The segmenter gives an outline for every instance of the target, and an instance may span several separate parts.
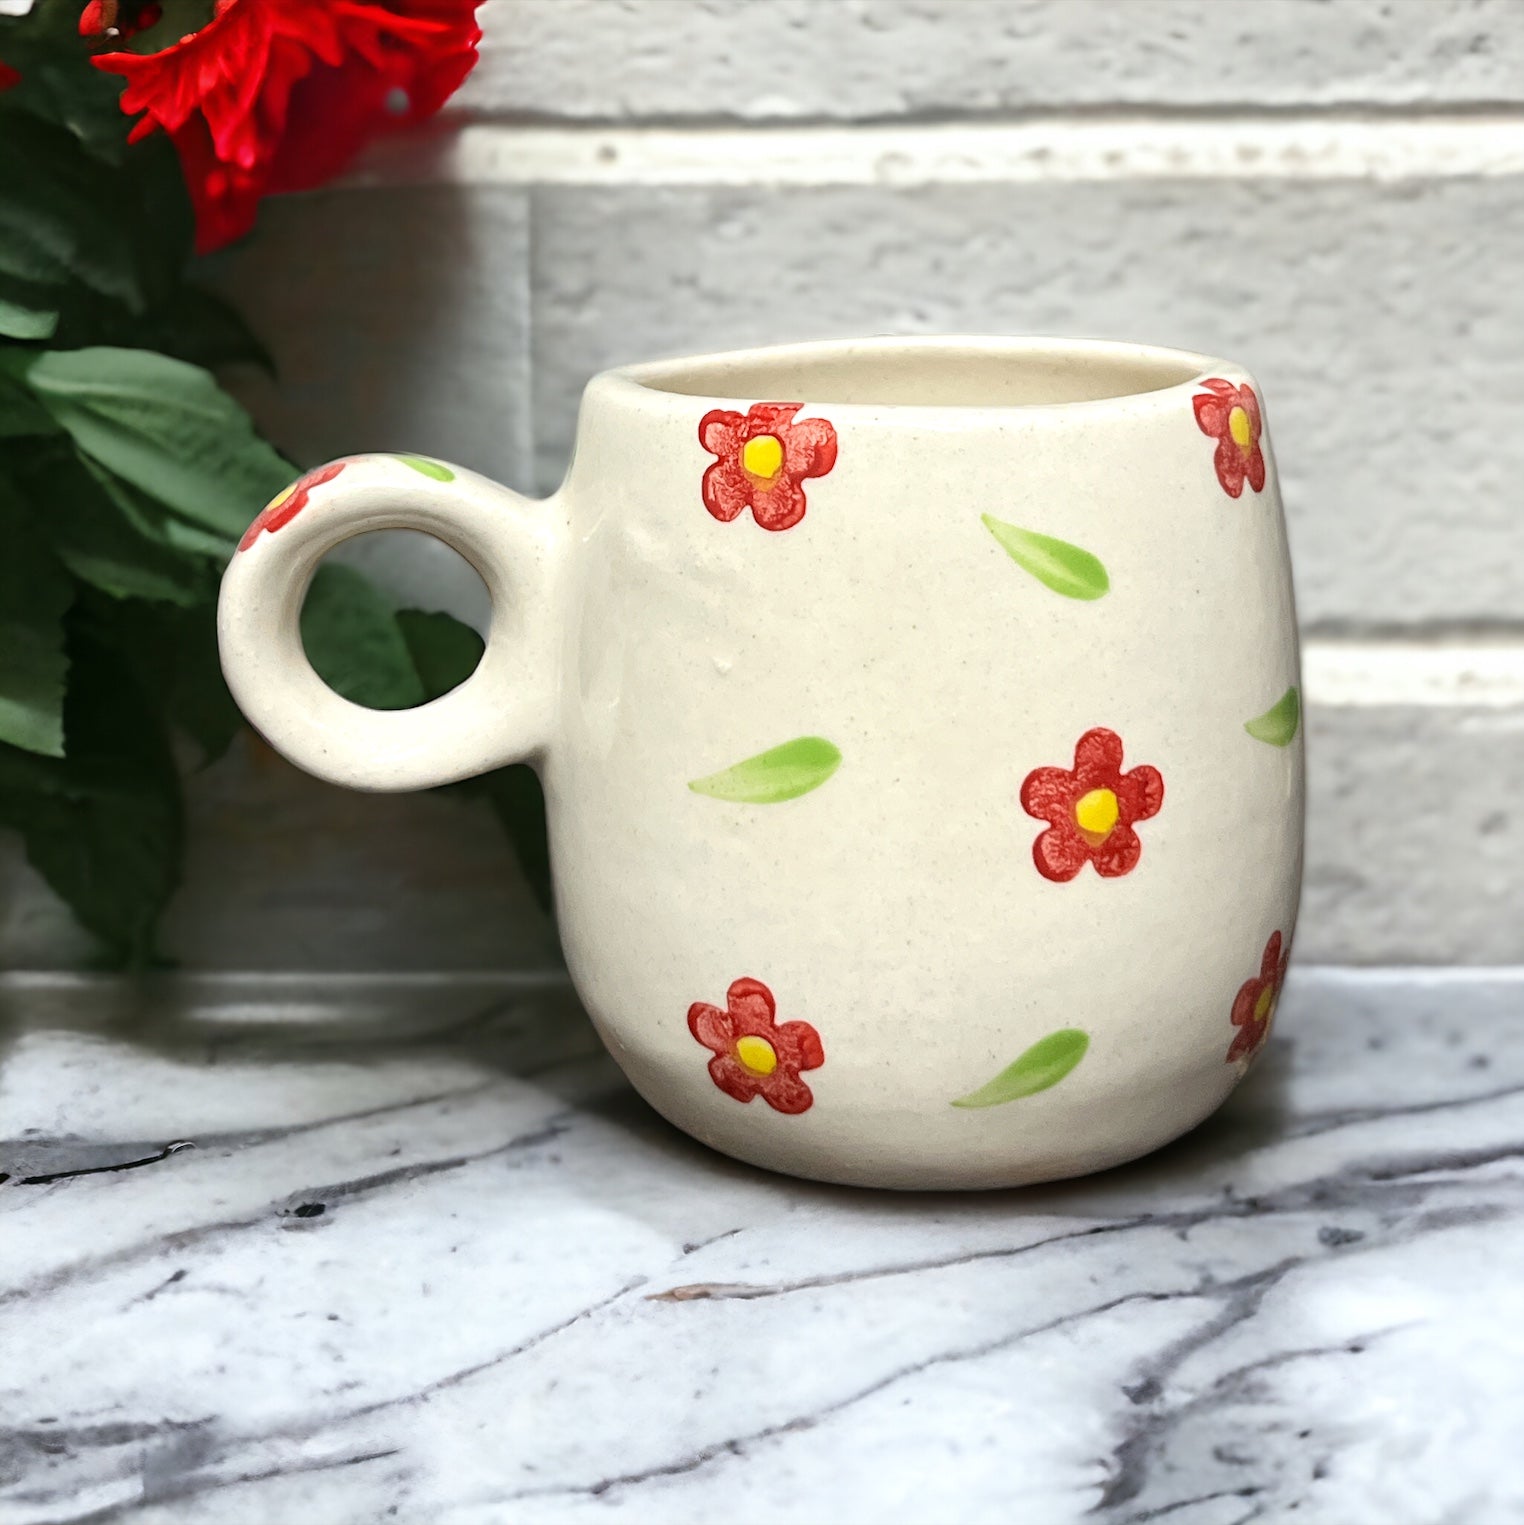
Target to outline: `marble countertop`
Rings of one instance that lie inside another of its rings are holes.
[[[987,1195],[892,1196],[791,1182],[724,1160],[672,1131],[629,1092],[565,990],[545,981],[187,981],[146,991],[37,977],[0,980],[0,1170],[0,1525],[119,1520],[226,1525],[446,1522],[450,1525],[693,1525],[1137,1522],[1232,1525],[1253,1520],[1393,1525],[1524,1520],[1524,974],[1294,971],[1274,1044],[1254,1076],[1215,1119],[1151,1159],[1082,1182]]]

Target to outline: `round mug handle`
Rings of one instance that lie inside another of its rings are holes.
[[[442,784],[542,754],[551,739],[558,683],[555,606],[565,527],[546,502],[534,502],[471,472],[415,458],[356,456],[309,473],[274,501],[250,526],[222,579],[218,616],[221,662],[231,693],[246,717],[278,751],[304,770],[336,784],[371,791],[409,790]],[[298,619],[311,580],[325,554],[353,536],[389,528],[425,531],[452,547],[480,573],[492,599],[492,623],[483,655],[475,672],[454,690],[415,709],[390,711],[371,710],[339,697],[312,669],[302,645]]]

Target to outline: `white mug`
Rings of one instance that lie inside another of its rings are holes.
[[[415,457],[362,456],[313,472],[256,520],[223,580],[219,629],[227,682],[251,723],[296,764],[332,782],[374,791],[428,787],[521,759],[535,764],[546,787],[559,925],[573,980],[604,1041],[640,1093],[677,1126],[731,1156],[805,1177],[889,1187],[993,1187],[1073,1176],[1131,1159],[1190,1129],[1223,1102],[1269,1034],[1298,906],[1304,793],[1296,622],[1282,510],[1257,387],[1240,366],[1193,354],[1121,344],[995,338],[819,343],[633,366],[598,376],[585,391],[573,463],[558,493],[535,502],[467,472]],[[305,589],[321,558],[351,536],[389,527],[429,531],[476,566],[493,597],[493,623],[480,668],[454,692],[413,711],[371,712],[336,697],[308,666],[297,629]]]

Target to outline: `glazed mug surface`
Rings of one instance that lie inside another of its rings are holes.
[[[1257,386],[1240,366],[1183,352],[1119,344],[994,338],[820,343],[634,366],[596,377],[584,393],[573,464],[556,495],[534,502],[469,472],[413,456],[357,456],[310,473],[252,524],[224,579],[219,618],[224,672],[248,719],[295,764],[361,790],[413,790],[528,759],[546,786],[560,933],[576,988],[607,1046],[641,1094],[682,1130],[741,1160],[811,1178],[888,1187],[993,1187],[1075,1176],[1139,1156],[1194,1126],[1221,1104],[1265,1042],[1284,975],[1300,886],[1303,792],[1297,636],[1284,522]],[[297,628],[306,588],[321,559],[350,536],[393,527],[431,532],[476,566],[494,599],[491,633],[478,670],[452,693],[412,711],[367,711],[336,696],[309,667]]]

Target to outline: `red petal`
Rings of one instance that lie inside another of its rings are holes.
[[[1124,750],[1121,738],[1109,729],[1099,726],[1088,731],[1076,743],[1074,774],[1077,795],[1097,787],[1109,787],[1115,789],[1120,779]]]
[[[1251,423],[1251,438],[1257,442],[1262,432],[1262,419],[1259,401],[1253,388],[1246,384],[1238,389],[1237,402],[1245,411]]]
[[[778,1026],[776,1034],[777,1040],[776,1047],[781,1062],[796,1070],[808,1070],[819,1068],[825,1061],[823,1046],[817,1032],[811,1024],[800,1021],[793,1021]]]
[[[1248,459],[1246,467],[1246,474],[1250,485],[1255,492],[1262,491],[1266,481],[1266,469],[1264,457],[1261,448],[1257,444]]]
[[[1231,1021],[1236,1027],[1254,1023],[1254,1008],[1264,987],[1264,981],[1259,978],[1250,978],[1241,986],[1234,1000],[1230,1015]]]
[[[738,451],[741,440],[741,431],[744,421],[741,414],[728,410],[711,410],[699,421],[698,436],[703,449],[717,456],[724,457],[733,455]]]
[[[1215,467],[1221,485],[1230,497],[1238,498],[1243,490],[1245,475],[1245,460],[1242,452],[1230,436],[1225,434],[1219,442],[1214,458]]]
[[[1130,825],[1119,823],[1100,846],[1092,851],[1091,858],[1098,874],[1105,878],[1121,877],[1135,868],[1141,856],[1142,844]]]
[[[1260,1035],[1255,1030],[1258,1025],[1252,1022],[1246,1027],[1242,1027],[1236,1033],[1226,1057],[1226,1062],[1234,1062],[1252,1055],[1258,1047]]]
[[[1071,881],[1080,871],[1090,856],[1090,851],[1074,829],[1055,824],[1037,837],[1033,845],[1034,862],[1039,872],[1046,878],[1055,882]]]
[[[723,522],[731,522],[752,503],[753,487],[750,479],[733,458],[717,461],[705,471],[701,490],[704,504],[712,516]]]
[[[757,403],[750,408],[744,422],[743,438],[749,439],[758,435],[770,433],[781,436],[785,433],[793,418],[802,408],[802,403]]]
[[[837,436],[833,426],[826,420],[812,418],[790,425],[783,436],[785,451],[784,471],[794,479],[819,477],[830,471],[835,463],[837,455]]]
[[[19,72],[0,60],[0,91],[7,90],[19,83],[22,77]]]
[[[762,1082],[759,1088],[764,1101],[776,1111],[790,1115],[797,1115],[809,1109],[813,1103],[813,1095],[808,1085],[795,1073],[788,1072],[780,1068]]]
[[[749,1102],[764,1089],[762,1079],[744,1068],[732,1054],[717,1056],[709,1062],[708,1068],[710,1075],[716,1086],[737,1101],[744,1103]]]
[[[767,1034],[773,1029],[776,1006],[772,992],[761,982],[747,976],[733,982],[726,993],[730,1014],[735,1021],[737,1031]]]
[[[803,519],[806,509],[806,499],[802,485],[785,477],[780,477],[769,490],[754,490],[751,504],[756,523],[767,531],[782,531],[792,527]]]
[[[1041,767],[1029,773],[1021,786],[1020,803],[1027,814],[1056,824],[1069,819],[1076,795],[1075,778],[1070,771],[1054,767]]]
[[[1281,961],[1282,935],[1278,929],[1271,936],[1267,943],[1262,956],[1260,978],[1262,983],[1270,983],[1277,980]]]
[[[1209,389],[1220,396],[1230,397],[1237,392],[1237,386],[1223,378],[1214,378],[1203,379],[1199,384]]]
[[[1192,399],[1197,422],[1203,433],[1220,438],[1226,431],[1230,404],[1222,398],[1206,394],[1198,394]]]
[[[1147,819],[1157,814],[1162,805],[1164,796],[1164,782],[1158,770],[1150,765],[1139,765],[1119,778],[1116,793],[1121,807],[1121,818],[1128,823]]]
[[[729,1014],[710,1004],[696,1003],[690,1007],[688,1014],[688,1025],[694,1038],[717,1054],[724,1054],[730,1051],[736,1036],[733,1023]]]

